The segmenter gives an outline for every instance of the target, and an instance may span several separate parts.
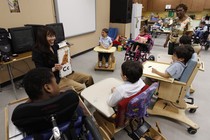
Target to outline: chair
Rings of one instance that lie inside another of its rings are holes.
[[[118,28],[109,28],[108,35],[112,40],[113,42],[115,40],[118,34]]]
[[[128,47],[127,47],[124,59],[125,61],[128,60],[136,61],[145,62],[147,60],[149,60],[154,61],[155,59],[156,58],[152,55],[150,55],[150,50],[151,50],[154,43],[152,39],[150,39],[146,42],[148,43],[141,43],[133,41],[129,41],[127,44]],[[138,45],[138,49],[136,51],[136,48]]]
[[[195,134],[199,128],[199,126],[188,118],[185,114],[185,110],[189,109],[189,113],[194,113],[198,107],[197,105],[191,104],[186,103],[185,98],[186,94],[189,90],[193,80],[195,77],[198,71],[200,64],[198,61],[197,55],[198,54],[194,53],[191,59],[188,61],[187,66],[183,72],[183,73],[179,81],[174,80],[174,82],[173,83],[162,81],[160,81],[160,84],[158,90],[158,94],[157,96],[158,98],[154,105],[152,109],[148,109],[148,113],[152,115],[157,115],[171,118],[179,121],[189,126],[188,131],[191,134]]]
[[[108,50],[101,48],[100,46],[96,46],[94,49],[94,51],[98,52],[98,53],[102,52],[100,53],[110,53],[109,61],[108,64],[109,62],[109,67],[107,68],[103,67],[105,64],[105,60],[103,57],[102,62],[102,67],[99,67],[99,59],[98,57],[98,61],[95,66],[95,70],[102,70],[109,71],[113,71],[115,70],[116,62],[114,55],[115,50],[116,52],[116,47],[113,47]]]
[[[102,127],[109,137],[107,139],[113,138],[115,133],[116,133],[124,128],[128,125],[128,126],[132,128],[132,132],[127,129],[125,130],[127,131],[129,136],[132,137],[131,134],[133,134],[136,129],[133,129],[132,122],[135,120],[141,121],[146,114],[146,109],[149,105],[150,104],[150,100],[153,94],[156,90],[158,86],[158,83],[155,83],[150,86],[151,87],[146,86],[138,93],[135,95],[129,98],[127,98],[123,100],[118,103],[118,110],[115,118],[107,118],[97,111],[93,113],[96,120],[100,127]],[[139,127],[143,124],[139,124],[137,128],[141,128]],[[130,123],[127,123],[129,122],[125,119],[129,120]],[[142,136],[137,136],[140,137]]]
[[[102,138],[99,132],[91,118],[87,116],[87,117],[83,115],[83,112],[79,106],[78,108],[79,101],[79,97],[75,91],[71,90],[64,93],[51,99],[38,102],[28,103],[24,103],[17,106],[13,112],[12,117],[12,121],[17,128],[26,134],[25,140],[30,140],[36,138],[42,140],[47,140],[51,138],[60,139],[67,139],[80,138],[80,137],[88,139],[94,138],[98,139],[102,139]],[[89,131],[91,133],[85,133]]]

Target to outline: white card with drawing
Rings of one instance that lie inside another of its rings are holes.
[[[72,73],[72,69],[70,61],[70,48],[68,47],[62,47],[64,48],[60,48],[58,51],[58,59],[59,65],[60,63],[63,67],[60,71],[60,76],[61,78],[66,76]]]

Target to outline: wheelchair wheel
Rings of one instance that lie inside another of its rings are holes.
[[[192,108],[192,109],[189,110],[190,113],[195,113],[197,109]]]
[[[87,116],[89,117],[84,117],[84,123],[87,130],[89,130],[91,135],[94,140],[103,140],[103,138],[100,133],[96,126],[91,117]]]
[[[148,59],[148,60],[153,61],[155,61],[155,56],[154,55],[150,55]]]
[[[206,44],[205,47],[206,52],[209,48],[209,44]]]
[[[195,134],[197,131],[198,130],[191,127],[189,128],[188,129],[188,133],[191,134]]]

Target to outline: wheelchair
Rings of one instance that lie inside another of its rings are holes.
[[[142,138],[148,137],[153,138],[156,136],[160,137],[161,140],[165,140],[164,136],[159,132],[154,129],[151,125],[144,120],[144,117],[147,116],[147,109],[151,103],[151,99],[153,95],[158,87],[158,83],[156,82],[149,86],[146,85],[143,89],[136,94],[128,98],[123,99],[123,100],[118,103],[118,110],[114,116],[116,117],[114,118],[107,118],[97,111],[94,112],[94,116],[97,122],[103,129],[107,135],[107,140],[109,140],[114,137],[114,134],[123,129],[127,132],[128,136],[134,140],[138,140]]]
[[[172,83],[170,82],[158,79],[160,84],[159,84],[157,97],[155,102],[152,108],[150,108],[147,110],[150,115],[164,116],[165,117],[176,120],[188,126],[189,126],[187,130],[189,134],[195,134],[199,128],[199,125],[192,121],[186,114],[186,110],[189,110],[190,113],[195,113],[198,107],[198,106],[194,104],[193,100],[191,97],[191,102],[186,102],[185,99],[187,93],[189,92],[191,84],[195,77],[199,69],[200,65],[198,61],[198,57],[196,53],[194,53],[192,57],[187,63],[187,67],[185,68],[179,81],[175,80]]]
[[[140,43],[133,41],[128,41],[127,46],[127,47],[124,59],[125,61],[128,60],[136,61],[145,62],[147,60],[149,60],[154,61],[155,59],[154,55],[150,55],[150,50],[152,49],[153,45],[153,41],[154,40],[150,39],[146,42],[148,43]],[[136,47],[138,46],[139,46],[137,50]]]
[[[207,31],[203,33],[202,37],[199,37],[194,34],[192,37],[194,45],[195,44],[200,44],[200,45],[205,47],[205,51],[206,49],[207,51],[210,46],[210,42],[208,41],[208,37],[210,33],[210,25],[206,25],[208,26],[208,30]]]
[[[101,140],[103,139],[98,130],[95,124],[90,116],[84,116],[82,109],[78,106],[79,102],[79,98],[76,92],[72,90],[65,92],[58,96],[51,99],[38,102],[28,103],[24,103],[17,106],[13,112],[12,117],[12,121],[19,130],[23,132],[24,136],[23,140],[31,140],[35,139],[42,140],[67,140],[76,139],[93,140],[91,139]]]

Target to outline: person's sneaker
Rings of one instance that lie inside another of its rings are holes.
[[[98,66],[101,67],[102,67],[102,62],[100,61]]]
[[[108,68],[109,64],[107,62],[105,65],[105,68]]]

